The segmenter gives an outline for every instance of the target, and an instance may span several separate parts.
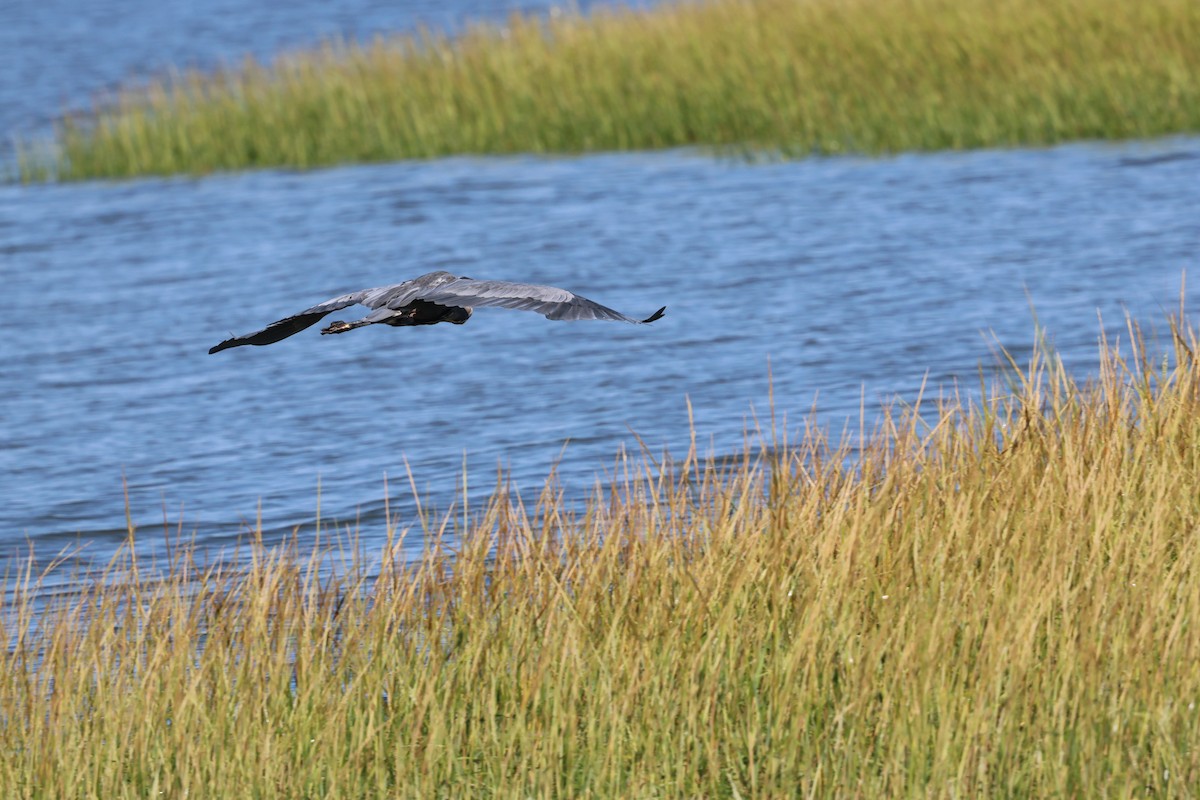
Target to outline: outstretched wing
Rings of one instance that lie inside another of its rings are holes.
[[[209,350],[211,354],[230,348],[245,345],[264,345],[271,344],[293,335],[311,326],[330,313],[364,301],[369,295],[381,291],[378,289],[366,289],[328,300],[299,313],[277,321],[260,330],[241,336],[236,336],[221,342]]]
[[[640,320],[628,316],[564,289],[548,286],[491,280],[475,280],[467,278],[458,278],[451,281],[417,290],[415,298],[446,306],[497,307],[533,311],[553,320],[612,320],[638,324],[653,322],[664,315],[665,307],[661,308],[651,316]]]
[[[245,345],[267,345],[291,336],[313,325],[329,313],[357,304],[373,309],[389,308],[398,309],[417,299],[420,290],[456,280],[455,276],[448,272],[436,271],[398,284],[362,290],[328,300],[290,317],[279,320],[256,332],[228,339],[209,349],[211,354],[230,348]]]

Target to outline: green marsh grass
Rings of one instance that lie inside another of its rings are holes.
[[[1067,140],[1145,137],[1200,130],[1200,4],[1190,0],[710,0],[668,4],[645,11],[595,9],[589,16],[558,12],[544,18],[513,16],[504,24],[479,24],[452,38],[429,31],[362,44],[331,43],[264,64],[249,60],[214,74],[184,73],[106,98],[91,114],[67,118],[59,125],[55,155],[26,146],[20,167],[23,179],[114,177],[284,166],[296,168],[461,154],[562,153],[696,146],[793,156],[815,153],[870,153],[1053,143]]]
[[[469,797],[1193,797],[1200,787],[1200,378],[1196,336],[1176,330],[1174,353],[1161,363],[1105,345],[1098,378],[1080,385],[1051,358],[1038,356],[968,404],[953,398],[886,413],[867,447],[851,451],[809,424],[789,443],[782,432],[731,464],[688,454],[681,463],[627,458],[584,510],[572,513],[552,487],[529,509],[502,491],[451,537],[431,530],[424,556],[404,564],[397,530],[379,555],[324,544],[256,550],[245,566],[200,568],[183,548],[159,567],[118,556],[104,579],[73,595],[39,600],[36,575],[11,576],[0,658],[0,782],[5,797],[256,797],[260,798]]]

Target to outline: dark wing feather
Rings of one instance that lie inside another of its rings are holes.
[[[633,318],[564,289],[548,286],[501,281],[460,278],[436,286],[419,289],[414,298],[448,306],[495,307],[533,311],[553,320],[612,320],[638,324],[651,322],[661,317],[665,308],[642,320]]]
[[[299,313],[277,321],[258,331],[225,340],[210,349],[210,354],[229,348],[246,345],[266,345],[282,340],[311,326],[331,312],[362,302],[369,294],[380,291],[380,289],[367,289],[328,300]]]

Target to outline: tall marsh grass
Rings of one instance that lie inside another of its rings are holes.
[[[1106,347],[1098,379],[1079,385],[1052,360],[1038,357],[971,404],[947,397],[931,407],[887,412],[867,448],[851,451],[810,426],[790,444],[783,435],[731,465],[690,454],[680,463],[628,459],[584,511],[572,515],[551,487],[531,509],[501,491],[454,541],[432,534],[424,558],[404,565],[396,533],[379,556],[350,552],[339,571],[322,565],[332,550],[259,549],[245,568],[197,568],[182,550],[162,569],[119,557],[106,578],[67,598],[38,600],[36,575],[9,581],[0,675],[0,782],[5,797],[943,797],[1191,797],[1200,787],[1200,379],[1194,333],[1176,337],[1173,358],[1159,364]]]
[[[263,64],[250,60],[215,74],[181,74],[100,102],[92,115],[68,118],[59,125],[56,157],[27,143],[19,168],[24,179],[111,177],[279,166],[298,167],[473,153],[569,153],[700,145],[794,155],[847,152],[871,153],[1137,137],[1200,130],[1200,4],[1190,0],[708,0],[670,3],[645,11],[598,9],[586,17],[567,12],[477,25],[454,37],[428,31],[364,44],[330,44]]]

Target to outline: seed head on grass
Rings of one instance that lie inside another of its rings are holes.
[[[166,564],[134,563],[128,551],[71,595],[40,596],[35,573],[9,578],[7,615],[0,629],[0,726],[4,730],[0,782],[12,796],[248,795],[265,797],[590,796],[1079,796],[1170,795],[1200,781],[1197,750],[1200,642],[1200,387],[1195,335],[1177,326],[1170,361],[1151,363],[1136,327],[1122,346],[1103,344],[1098,378],[1078,384],[1050,354],[1040,352],[968,402],[953,394],[885,410],[862,448],[834,440],[811,421],[795,440],[778,435],[728,461],[688,452],[682,461],[623,458],[584,508],[574,512],[551,483],[531,507],[506,491],[502,480],[485,509],[427,526],[424,555],[406,563],[396,530],[378,554],[341,535],[312,547],[254,548],[246,561],[203,566],[182,546]]]

